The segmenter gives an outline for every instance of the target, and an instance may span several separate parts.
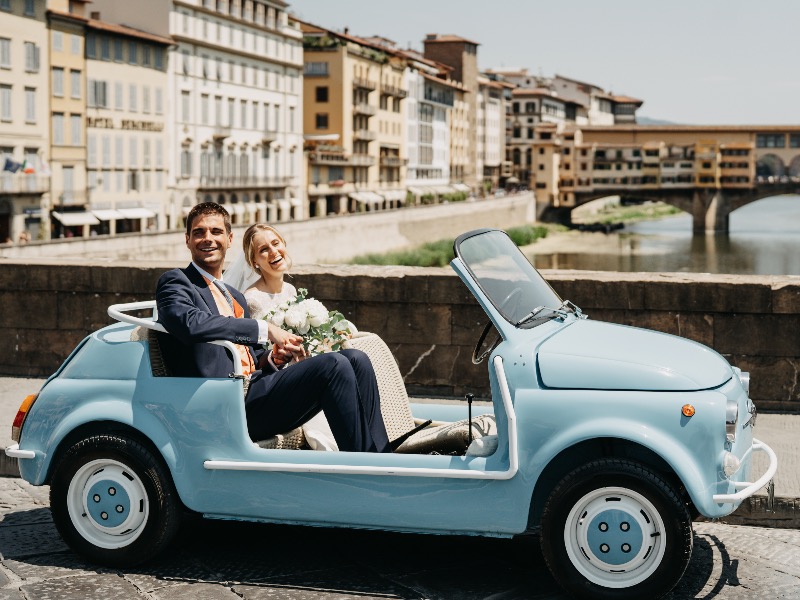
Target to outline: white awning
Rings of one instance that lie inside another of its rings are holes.
[[[414,186],[415,187],[409,187],[408,190],[410,192],[415,196],[419,196],[423,195],[427,193],[425,188],[418,187]]]
[[[471,188],[467,185],[463,183],[456,183],[451,186],[457,191],[463,192],[467,192],[471,191]]]
[[[434,186],[434,188],[433,188],[437,194],[446,194],[451,193],[453,192],[453,188],[447,185],[443,185],[445,186]]]
[[[53,211],[52,216],[61,222],[65,226],[97,225],[100,221],[90,212],[61,212]]]
[[[384,201],[384,198],[380,195],[374,192],[370,191],[363,191],[361,192],[353,192],[349,194],[350,197],[358,201],[363,203],[370,204],[380,203]]]
[[[122,218],[128,219],[132,219],[151,218],[155,216],[155,212],[151,210],[137,207],[138,208],[118,208],[118,212],[122,214]]]
[[[386,190],[379,193],[388,201],[398,201],[403,202],[406,198],[406,190]]]
[[[101,221],[109,221],[114,220],[121,219],[125,218],[122,213],[116,210],[106,209],[98,209],[91,212]]]

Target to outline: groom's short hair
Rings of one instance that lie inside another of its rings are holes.
[[[227,233],[232,231],[230,215],[226,209],[221,205],[215,202],[204,202],[196,205],[191,209],[187,217],[186,224],[186,234],[191,236],[191,232],[195,218],[207,215],[219,215],[223,217],[224,222]]]

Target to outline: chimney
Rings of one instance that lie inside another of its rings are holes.
[[[98,11],[92,11],[90,14],[91,19],[96,20],[100,20],[100,12]]]
[[[343,30],[343,33],[346,35],[350,34],[349,33],[349,27],[345,26]]]

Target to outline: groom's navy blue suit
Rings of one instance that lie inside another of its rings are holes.
[[[259,330],[257,320],[251,319],[244,296],[235,288],[225,286],[244,311],[243,319],[221,315],[208,283],[191,263],[186,269],[174,269],[162,275],[158,282],[156,294],[159,321],[171,335],[159,334],[159,341],[166,365],[174,376],[221,378],[233,373],[233,357],[221,346],[203,343],[214,340],[226,340],[245,346],[259,369],[252,374],[245,402],[248,428],[251,438],[257,441],[302,425],[322,408],[341,451],[389,452],[389,443],[380,410],[379,397],[374,371],[367,356],[358,350],[347,350],[315,356],[277,371],[266,359],[266,352],[257,344]]]

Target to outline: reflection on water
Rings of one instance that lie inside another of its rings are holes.
[[[688,272],[745,274],[800,275],[800,196],[792,195],[765,199],[743,207],[730,215],[730,234],[692,235],[692,217],[686,213],[656,221],[644,222],[627,227],[623,232],[608,236],[616,238],[616,250],[612,240],[605,240],[603,251],[543,254],[536,253],[530,257],[537,268],[657,272]],[[600,233],[582,233],[581,236],[606,236]]]

